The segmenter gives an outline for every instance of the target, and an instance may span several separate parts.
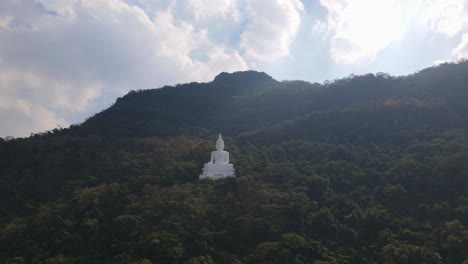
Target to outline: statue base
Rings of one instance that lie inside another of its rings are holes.
[[[202,173],[199,177],[199,179],[219,179],[227,177],[236,177],[235,174],[235,170],[233,164],[211,164],[207,163],[209,164],[205,164],[202,170]]]

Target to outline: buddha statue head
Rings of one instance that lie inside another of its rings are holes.
[[[219,134],[219,137],[217,141],[216,142],[216,150],[218,151],[222,151],[224,148],[224,142],[221,136],[221,134]]]

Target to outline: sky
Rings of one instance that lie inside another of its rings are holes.
[[[19,137],[83,122],[86,118],[110,106],[119,97],[131,90],[157,88],[167,85],[190,82],[208,82],[221,72],[252,70],[264,71],[278,80],[304,80],[312,82],[321,82],[358,74],[385,72],[394,75],[406,75],[442,62],[456,61],[468,57],[468,0],[0,0],[0,137],[12,136]]]

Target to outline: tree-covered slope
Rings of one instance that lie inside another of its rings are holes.
[[[468,90],[466,86],[468,82],[468,61],[458,64],[446,64],[424,70],[409,76],[393,77],[385,74],[354,76],[324,84],[314,84],[298,81],[277,82],[266,74],[251,71],[228,74],[224,73],[217,76],[213,82],[184,84],[173,87],[132,92],[117,101],[112,107],[92,117],[82,124],[66,131],[73,135],[149,136],[167,136],[184,135],[205,136],[221,131],[225,134],[235,136],[241,133],[277,125],[295,119],[312,119],[310,123],[316,128],[320,125],[325,127],[332,126],[329,132],[337,131],[335,126],[344,121],[347,128],[351,122],[365,130],[379,127],[387,131],[394,131],[432,128],[437,129],[468,127]],[[380,124],[375,124],[375,119],[382,120]]]
[[[218,75],[211,83],[192,83],[157,89],[132,92],[118,100],[112,107],[69,129],[56,130],[22,139],[0,140],[0,263],[336,263],[468,263],[468,62],[430,68],[409,76],[393,77],[383,74],[355,76],[323,84],[314,84],[298,81],[278,82],[264,73],[248,72]],[[217,181],[197,180],[201,167],[208,159],[218,132],[225,134],[226,148],[236,169],[237,178]]]

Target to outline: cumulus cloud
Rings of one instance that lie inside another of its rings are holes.
[[[458,46],[452,50],[452,53],[459,59],[464,59],[468,58],[468,33],[464,33],[462,36],[462,39]]]
[[[224,47],[215,47],[208,55],[208,65],[213,69],[224,69],[224,71],[231,72],[237,71],[240,69],[244,70],[248,68],[247,62],[240,55],[236,50],[228,49]]]
[[[378,52],[400,37],[404,31],[404,27],[401,22],[401,12],[397,7],[393,0],[384,0],[380,1],[366,0],[320,0],[321,4],[327,9],[328,15],[326,23],[328,32],[331,36],[330,51],[331,58],[338,63],[356,63],[365,60],[370,60],[374,59]],[[322,21],[315,28],[323,28]]]
[[[237,7],[237,0],[219,0],[215,1],[199,0],[186,0],[186,6],[191,9],[193,14],[197,20],[209,19],[215,17],[222,17],[232,19],[236,21],[239,21],[241,14]]]
[[[416,0],[412,1],[390,0],[375,1],[371,0],[320,0],[321,5],[327,10],[328,14],[326,20],[318,20],[314,27],[314,31],[320,31],[330,38],[330,57],[337,64],[356,64],[373,61],[380,52],[392,44],[399,41],[403,35],[409,32],[422,31],[444,34],[448,37],[455,37],[466,29],[468,18],[468,0]]]
[[[69,125],[66,121],[47,109],[39,105],[34,104],[28,101],[20,99],[13,100],[10,98],[5,98],[0,95],[0,119],[2,123],[1,130],[3,135],[29,135],[29,133],[43,132],[52,128],[63,126],[62,127]]]
[[[93,113],[98,112],[131,89],[157,88],[167,84],[195,81],[208,81],[221,71],[245,70],[252,67],[262,70],[268,68],[283,72],[294,72],[296,67],[289,67],[297,62],[297,69],[308,69],[313,63],[326,64],[330,58],[334,63],[328,67],[352,67],[370,65],[381,57],[393,57],[393,52],[401,52],[407,41],[415,40],[407,33],[425,31],[418,39],[422,41],[433,35],[449,39],[443,48],[433,44],[424,54],[434,54],[434,49],[449,51],[435,56],[433,60],[446,59],[452,54],[454,58],[467,58],[467,28],[468,0],[416,0],[412,1],[394,0],[319,0],[323,10],[308,10],[318,5],[300,0],[40,0],[5,0],[0,3],[0,135],[28,136],[30,132],[52,129],[58,125],[80,122]],[[299,32],[309,32],[313,26],[314,37],[298,36]],[[323,54],[322,50],[329,50],[329,55]],[[309,60],[316,55],[319,61]],[[310,52],[305,56],[296,52]],[[321,74],[328,74],[326,67]],[[290,69],[283,71],[286,64]]]
[[[412,13],[413,15],[413,21],[418,25],[436,34],[441,35],[450,40],[460,40],[459,44],[451,49],[453,57],[448,57],[435,62],[444,61],[446,62],[460,59],[468,57],[467,46],[468,39],[467,35],[468,27],[468,0],[420,0],[414,2]]]
[[[118,0],[39,0],[35,1],[7,1],[0,15],[0,93],[2,97],[0,136],[12,135],[25,136],[32,132],[53,128],[57,126],[83,119],[91,113],[100,110],[100,99],[103,95],[113,97],[119,96],[131,89],[159,87],[163,85],[189,81],[207,81],[222,70],[243,70],[247,68],[247,64],[237,51],[231,48],[211,42],[204,30],[195,28],[191,24],[174,17],[171,9],[160,10],[154,13],[153,19],[140,7]],[[192,52],[202,46],[207,58],[205,61],[192,58]],[[25,122],[28,118],[38,120]]]
[[[431,28],[437,31],[448,35],[453,36],[463,30],[465,26],[468,21],[468,1],[464,0],[423,0],[420,5],[420,12],[422,16],[424,22],[429,24]]]
[[[9,16],[4,16],[6,17],[0,17],[0,30],[9,30],[10,28],[11,22],[13,21],[13,17]]]
[[[248,23],[246,29],[242,34],[241,39],[240,46],[248,60],[264,62],[273,61],[285,56],[289,55],[289,47],[295,38],[301,23],[301,12],[304,7],[301,1],[297,0],[276,0],[272,1],[252,0],[247,2],[247,7]]]
[[[435,31],[446,35],[453,38],[455,37],[459,37],[460,41],[456,48],[452,48],[452,53],[455,59],[464,59],[468,58],[468,32],[468,7],[468,0],[436,0],[432,1],[426,1],[426,5],[424,21],[426,21]]]

